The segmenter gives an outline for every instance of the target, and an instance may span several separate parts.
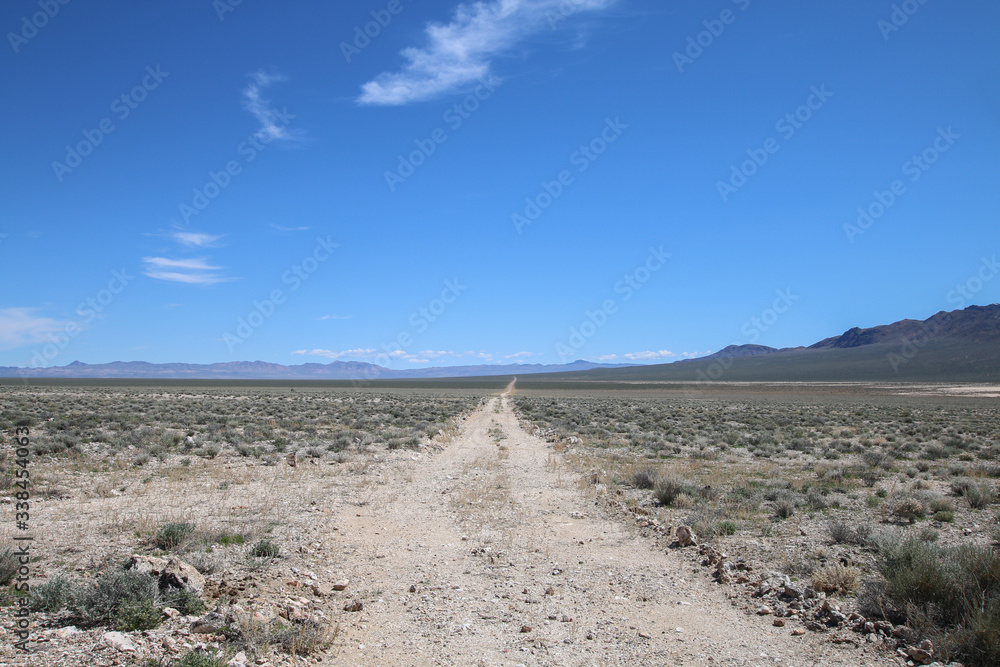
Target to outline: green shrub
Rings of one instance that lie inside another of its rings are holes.
[[[222,658],[216,658],[200,652],[192,651],[187,653],[180,659],[172,663],[171,667],[225,667],[226,663]]]
[[[904,520],[913,523],[916,518],[925,516],[925,510],[923,505],[918,498],[910,497],[904,497],[899,500],[893,508],[892,513],[897,519]]]
[[[77,592],[77,588],[73,581],[63,576],[56,576],[41,584],[31,588],[29,595],[29,606],[32,611],[54,613],[59,611],[66,606]]]
[[[171,588],[164,593],[162,602],[163,606],[173,608],[185,615],[197,615],[202,613],[206,610],[206,606],[202,599],[196,594],[190,591],[175,588]]]
[[[656,482],[656,469],[652,467],[645,467],[635,471],[632,476],[632,481],[636,488],[645,490],[654,489]]]
[[[782,519],[789,519],[795,512],[795,503],[791,500],[786,498],[782,498],[775,502],[775,512],[778,517]]]
[[[876,594],[880,606],[891,620],[898,622],[907,621],[924,636],[933,640],[942,662],[958,659],[970,667],[983,667],[1000,664],[1000,552],[992,548],[974,545],[946,547],[911,538],[905,541],[885,540],[879,545],[878,568],[884,580]]]
[[[954,522],[954,513],[950,511],[937,511],[933,516],[933,520],[946,523]]]
[[[863,524],[856,526],[851,526],[843,522],[837,521],[831,521],[827,526],[828,533],[835,544],[851,544],[861,546],[868,545],[871,534],[871,530],[870,526]]]
[[[736,533],[738,529],[738,525],[733,521],[726,520],[716,523],[716,531],[718,535],[726,536],[730,536]]]
[[[251,556],[258,558],[274,558],[278,556],[280,551],[278,546],[269,540],[263,539],[254,544],[251,550]]]
[[[694,484],[682,478],[675,475],[670,475],[657,479],[654,489],[654,495],[658,502],[664,506],[668,506],[672,505],[677,497],[683,494],[690,496],[694,496],[698,494],[698,490]]]
[[[110,570],[101,575],[92,585],[83,585],[67,604],[70,610],[84,625],[110,625],[118,629],[150,629],[157,626],[162,619],[158,606],[160,601],[157,581],[152,577],[134,570]]]
[[[157,547],[166,551],[172,550],[181,545],[194,530],[194,526],[189,523],[168,523],[163,526],[157,531],[154,542]]]
[[[988,484],[971,484],[965,490],[963,494],[971,509],[982,509],[989,505],[992,501],[992,491]]]
[[[6,548],[0,552],[0,586],[5,586],[11,582],[17,574],[20,567],[16,553],[10,548]]]
[[[950,498],[936,497],[931,500],[928,505],[929,511],[933,513],[944,512],[954,512],[954,503]]]
[[[128,600],[119,605],[110,619],[110,624],[114,629],[125,632],[148,630],[158,627],[163,619],[162,609],[151,599],[137,599],[135,600]]]

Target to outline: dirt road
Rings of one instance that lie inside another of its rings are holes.
[[[624,523],[607,518],[578,487],[577,476],[568,471],[547,443],[523,431],[510,407],[509,388],[464,420],[459,434],[442,452],[415,462],[403,478],[383,487],[378,499],[340,519],[347,562],[339,563],[366,602],[363,611],[340,616],[340,633],[330,655],[336,663],[375,665],[866,665],[856,652],[825,642],[811,633],[801,638],[732,606],[721,589],[694,570],[686,559],[632,533]]]

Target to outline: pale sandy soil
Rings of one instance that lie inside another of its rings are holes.
[[[778,628],[726,598],[732,589],[714,584],[685,550],[667,550],[661,538],[643,537],[635,526],[599,503],[551,445],[522,429],[505,394],[491,398],[463,421],[451,441],[416,452],[405,450],[360,455],[343,463],[266,467],[241,459],[195,461],[186,467],[165,461],[161,470],[78,471],[58,478],[70,498],[39,500],[35,515],[39,577],[64,572],[87,578],[106,554],[118,558],[143,548],[140,537],[166,521],[192,521],[202,529],[221,529],[268,537],[282,546],[282,556],[265,567],[248,568],[244,547],[217,547],[211,556],[220,562],[207,587],[209,606],[234,603],[267,619],[298,606],[336,631],[332,643],[321,652],[304,659],[271,653],[259,664],[444,665],[606,665],[857,666],[898,664],[892,654],[871,646],[834,643],[829,633],[792,636],[794,625]],[[67,665],[141,664],[145,658],[178,657],[193,647],[213,647],[211,636],[189,634],[190,619],[175,619],[148,633],[131,633],[139,650],[125,653],[107,645],[101,628],[61,635],[59,619],[41,618],[34,632],[37,654],[26,659],[11,652],[11,635],[1,630],[0,664]],[[351,582],[343,593],[329,589],[343,577]],[[357,598],[363,610],[347,612],[344,604]],[[5,526],[13,506],[1,505]]]
[[[866,656],[809,634],[799,637],[732,606],[721,589],[693,571],[687,559],[633,533],[620,522],[607,518],[578,489],[578,484],[545,442],[522,431],[505,398],[496,398],[465,421],[459,436],[440,454],[411,468],[409,481],[386,488],[383,499],[342,520],[340,530],[359,557],[352,560],[348,577],[381,594],[359,613],[342,619],[335,658],[352,664],[557,665],[885,665],[893,658],[883,653]]]

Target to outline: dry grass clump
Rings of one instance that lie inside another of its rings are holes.
[[[860,569],[856,567],[846,566],[838,564],[817,569],[812,574],[812,585],[815,590],[830,594],[847,594],[854,593],[860,586],[862,573]]]
[[[674,505],[676,500],[682,495],[690,497],[698,494],[698,490],[697,486],[682,477],[672,474],[668,474],[657,479],[654,486],[654,496],[661,505],[668,506]]]

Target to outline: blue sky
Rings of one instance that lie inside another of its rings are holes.
[[[1000,5],[988,2],[818,2],[595,0],[412,1],[260,3],[207,0],[161,3],[13,0],[0,7],[3,143],[0,164],[0,365],[31,366],[121,360],[208,362],[257,359],[287,364],[357,359],[403,368],[492,362],[669,361],[741,343],[805,345],[844,330],[1000,300],[1000,280],[994,280],[1000,206],[996,157],[1000,149]]]

